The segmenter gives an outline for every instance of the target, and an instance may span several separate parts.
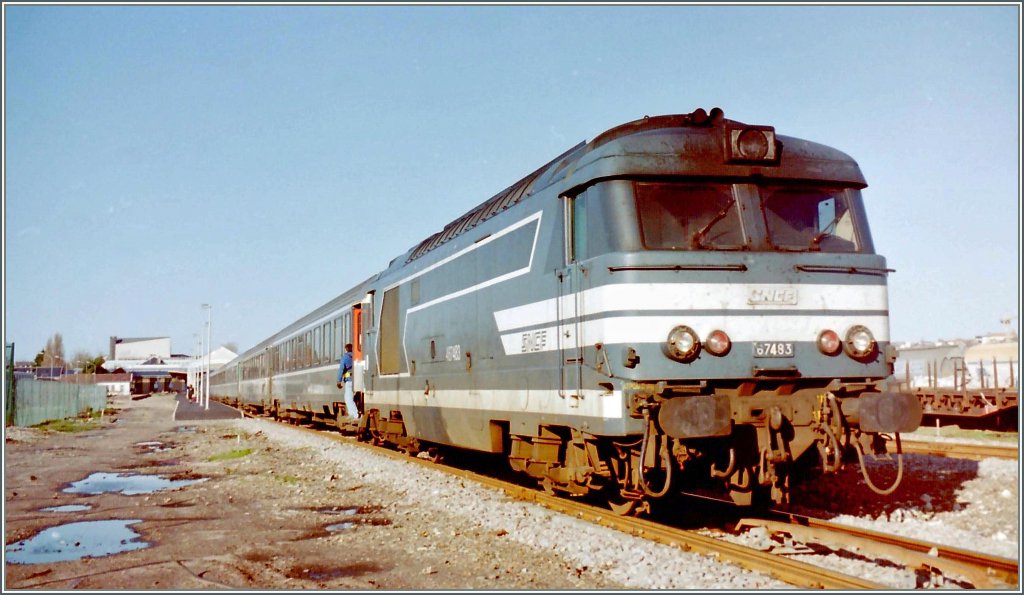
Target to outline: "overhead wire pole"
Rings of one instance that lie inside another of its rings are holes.
[[[204,387],[205,393],[204,402],[205,400],[205,409],[209,410],[209,401],[210,371],[211,365],[210,358],[212,354],[212,345],[211,341],[212,329],[212,305],[208,304],[203,304],[203,308],[207,310],[208,315],[207,326],[207,354],[205,363],[206,375],[207,380]]]

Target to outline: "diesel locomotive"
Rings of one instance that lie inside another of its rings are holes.
[[[645,509],[654,500],[685,490],[718,490],[740,504],[787,502],[792,478],[820,477],[858,459],[867,483],[881,495],[896,489],[903,468],[889,486],[874,486],[864,456],[885,455],[889,443],[920,425],[921,407],[913,396],[877,390],[878,382],[891,375],[895,353],[889,341],[886,259],[875,252],[860,191],[867,185],[856,161],[834,148],[777,134],[773,127],[731,121],[718,108],[685,114],[645,117],[611,129],[565,152],[398,256],[383,270],[248,350],[212,376],[212,395],[290,421],[329,420],[368,439],[413,450],[439,445],[502,454],[513,468],[535,478],[549,491],[603,497],[621,514]],[[344,344],[353,344],[359,424],[348,426],[336,374]]]

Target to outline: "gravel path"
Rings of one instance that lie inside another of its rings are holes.
[[[500,536],[544,556],[556,556],[565,560],[577,574],[598,575],[625,589],[776,589],[789,587],[775,579],[703,556],[661,545],[549,511],[537,505],[514,501],[499,491],[469,483],[441,471],[375,454],[364,448],[343,444],[264,420],[234,422],[245,431],[260,431],[281,448],[296,449],[311,460],[335,473],[361,477],[367,490],[388,509],[433,518],[438,532],[443,535],[477,535]],[[496,547],[488,540],[462,545],[470,549]]]
[[[271,440],[289,448],[300,448],[322,464],[362,476],[376,487],[389,493],[394,509],[426,509],[459,529],[499,535],[530,548],[557,554],[580,572],[595,573],[625,588],[662,589],[724,588],[729,589],[784,588],[772,579],[699,555],[686,553],[551,512],[536,505],[512,501],[493,489],[472,485],[435,470],[375,455],[361,448],[339,443],[264,420],[246,420],[238,424],[258,427]],[[903,484],[891,497],[878,497],[865,487],[857,465],[848,465],[840,475],[801,486],[794,495],[794,511],[852,525],[1019,559],[1019,475],[1017,461],[990,459],[975,461],[906,454]],[[853,552],[841,551],[822,554],[793,554],[796,558],[901,589],[970,586],[955,577],[939,577],[874,562],[872,557]],[[868,462],[877,483],[883,484],[894,477],[891,461]],[[732,539],[756,547],[769,547],[767,534],[755,530]]]

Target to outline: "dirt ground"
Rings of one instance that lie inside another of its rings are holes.
[[[229,421],[173,421],[175,399],[167,394],[140,400],[117,398],[97,429],[76,433],[7,428],[4,453],[5,589],[37,589],[53,590],[84,589],[142,590],[249,589],[378,589],[401,590],[475,589],[598,589],[621,588],[601,576],[575,568],[551,552],[527,548],[493,533],[450,525],[447,519],[394,507],[388,494],[355,478],[311,464],[303,453],[280,446]],[[66,522],[140,519],[131,527],[149,547],[100,557],[44,563],[11,563],[10,551],[38,533]],[[139,495],[65,493],[63,489],[95,472],[157,474],[173,479],[204,479],[185,487]],[[42,512],[42,508],[84,503],[92,506],[83,512]],[[335,532],[326,528],[341,522],[349,523]]]

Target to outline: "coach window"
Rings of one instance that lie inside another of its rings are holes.
[[[352,314],[350,312],[341,317],[341,324],[338,326],[341,327],[341,336],[338,337],[338,358],[345,354],[344,343],[353,343],[352,338]]]

